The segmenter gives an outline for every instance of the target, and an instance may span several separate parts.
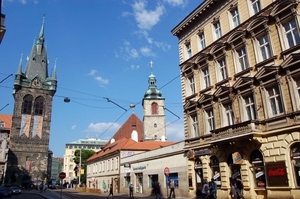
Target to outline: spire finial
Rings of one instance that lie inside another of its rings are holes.
[[[153,69],[153,64],[152,60],[151,59],[150,64],[151,74]]]
[[[45,13],[43,16],[42,26],[38,37],[38,44],[43,44],[44,42],[44,29],[45,17]]]
[[[18,69],[17,74],[21,74],[22,72],[22,62],[23,54],[22,52],[20,59],[19,65]]]

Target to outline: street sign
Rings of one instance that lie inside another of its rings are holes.
[[[62,179],[64,179],[66,177],[66,173],[64,172],[60,172],[59,174],[59,178]]]
[[[171,170],[167,167],[164,168],[164,173],[165,175],[169,175],[170,171]]]

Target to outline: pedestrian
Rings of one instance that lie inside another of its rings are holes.
[[[106,184],[107,183],[103,182],[103,192],[106,193]]]
[[[159,182],[157,182],[155,186],[155,191],[156,199],[162,199],[161,190]]]
[[[171,179],[170,182],[170,193],[169,198],[173,198],[172,197],[175,199],[175,184],[173,179]]]
[[[238,176],[236,179],[236,184],[235,182],[236,186],[237,199],[244,199],[243,194],[243,190],[244,186],[242,181]]]
[[[114,185],[110,184],[109,189],[109,195],[107,197],[108,199],[111,194],[113,199],[114,198],[113,193],[113,186]]]
[[[129,198],[133,198],[133,188],[134,188],[132,183],[130,183],[129,190]]]
[[[201,193],[202,194],[202,198],[205,199],[208,197],[209,193],[209,187],[208,183],[206,179],[204,179],[203,185]]]
[[[217,199],[217,185],[214,180],[214,178],[211,178],[211,193],[209,194],[212,194],[212,198],[215,199]]]
[[[230,194],[229,194],[231,197],[231,199],[236,199],[237,193],[236,194],[235,180],[231,178],[230,179]]]

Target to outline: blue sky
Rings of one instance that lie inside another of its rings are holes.
[[[1,99],[0,104],[1,114],[12,114],[14,102],[12,94],[14,75],[17,70],[22,54],[23,73],[26,65],[26,58],[29,54],[32,46],[39,33],[44,15],[45,15],[45,37],[49,63],[49,74],[52,74],[56,59],[58,86],[53,102],[50,142],[50,148],[56,157],[63,157],[65,144],[85,137],[97,137],[103,140],[110,139],[114,134],[133,112],[142,120],[143,116],[142,101],[144,93],[148,88],[148,78],[151,72],[150,67],[150,61],[153,61],[153,73],[157,79],[157,85],[165,99],[166,114],[167,130],[167,137],[169,141],[179,141],[184,138],[182,102],[179,69],[178,39],[169,32],[203,1],[196,0],[67,0],[3,0],[2,12],[6,15],[5,24],[7,30],[0,47],[0,81],[13,74],[0,84]],[[71,103],[65,103],[63,97],[70,97]],[[130,109],[130,103],[137,105],[134,109]],[[113,103],[108,102],[106,98],[110,99]]]

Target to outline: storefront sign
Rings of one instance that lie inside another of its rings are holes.
[[[231,177],[233,179],[234,179],[239,176],[240,176],[240,172],[238,172],[234,173]]]
[[[285,162],[274,162],[270,163],[266,163],[266,167],[267,183],[268,186],[272,186],[274,187],[279,186],[283,187],[284,186],[288,186],[288,182],[286,168]]]
[[[243,162],[243,160],[239,152],[234,152],[236,153],[232,153],[233,164],[242,164]]]
[[[146,169],[146,166],[141,166],[137,167],[133,167],[133,170],[142,170]]]
[[[130,173],[131,171],[131,169],[127,167],[125,167],[124,170],[125,173]]]
[[[195,156],[199,156],[210,155],[211,153],[211,151],[207,149],[205,150],[195,151],[194,154]]]

